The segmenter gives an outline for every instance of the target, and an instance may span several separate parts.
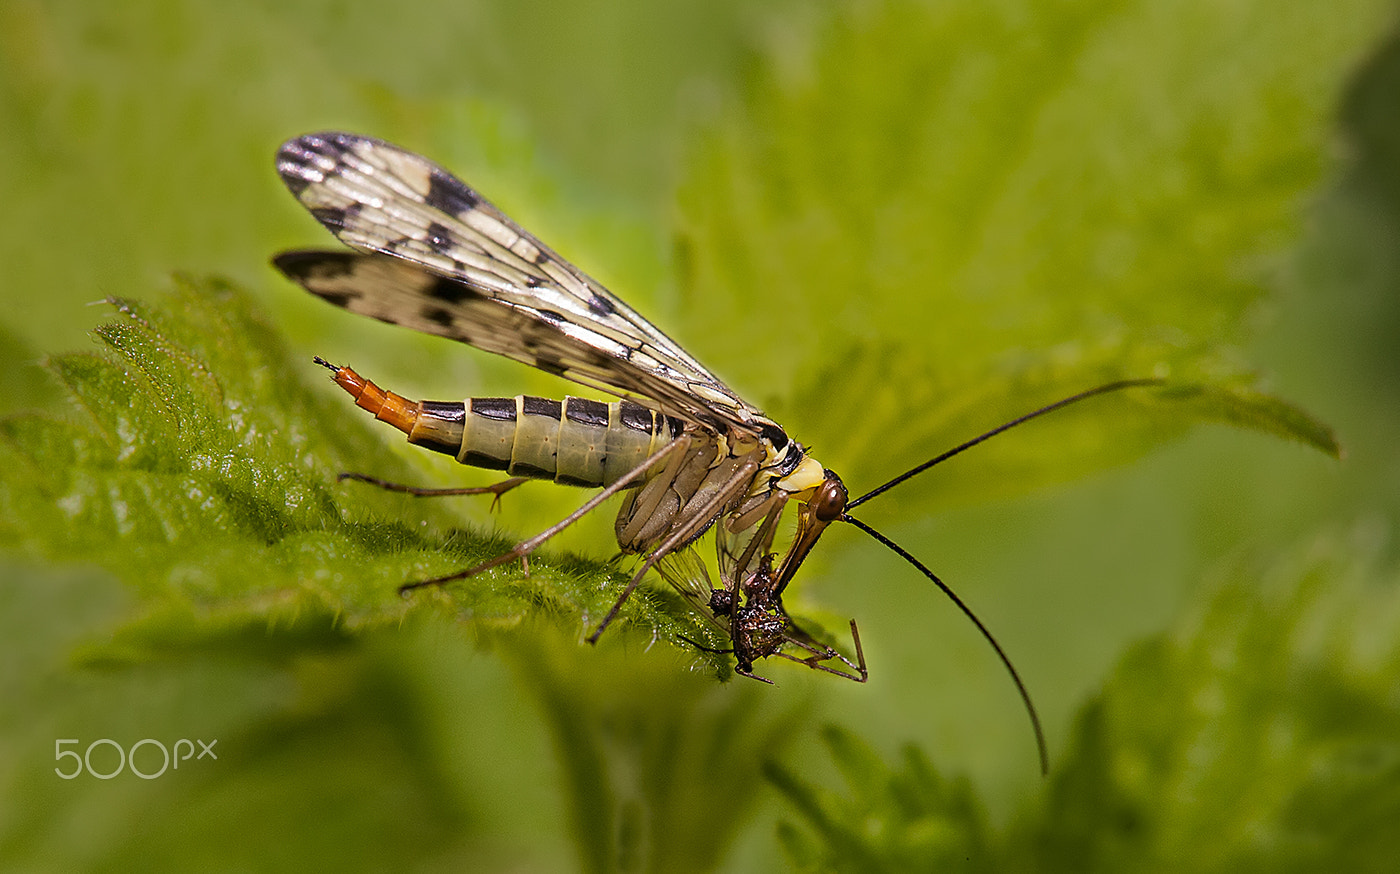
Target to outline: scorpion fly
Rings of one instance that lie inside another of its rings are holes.
[[[955,447],[854,500],[838,475],[815,459],[777,423],[743,400],[678,345],[610,292],[528,233],[440,165],[386,142],[339,131],[292,138],[278,152],[277,169],[285,184],[314,217],[352,250],[293,250],[274,257],[276,268],[312,293],[350,311],[493,352],[618,398],[609,403],[580,398],[474,397],[455,402],[409,401],[344,368],[321,361],[362,409],[405,433],[409,442],[453,456],[462,464],[505,472],[511,478],[488,488],[414,489],[356,474],[342,475],[414,494],[502,493],[531,477],[600,490],[577,511],[501,556],[453,574],[403,585],[402,591],[442,585],[527,556],[543,543],[614,495],[623,495],[614,530],[622,553],[640,556],[640,566],[587,640],[596,641],[646,574],[654,569],[727,637],[739,675],[770,682],[754,673],[755,662],[773,655],[863,683],[868,675],[856,624],[851,620],[853,659],[802,630],[784,609],[782,596],[824,531],[835,521],[856,526],[902,557],[936,585],[971,619],[1009,672],[1029,713],[1044,771],[1047,753],[1038,717],[1021,677],[989,630],[935,574],[896,543],[851,515],[852,509],[925,470],[1015,425],[1091,396],[1158,381],[1147,379],[1110,382],[1042,408]],[[720,582],[714,586],[694,546],[713,529]],[[796,525],[775,544],[783,515],[792,506]]]

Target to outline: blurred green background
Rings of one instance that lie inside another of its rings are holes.
[[[1400,42],[1393,3],[838,2],[521,4],[502,2],[69,4],[0,2],[0,165],[1,571],[0,864],[14,870],[190,869],[896,870],[969,860],[975,869],[1390,870],[1400,805],[1400,618],[1394,530],[1400,507]],[[542,558],[537,582],[407,606],[393,594],[395,581],[461,565],[477,531],[518,537],[566,513],[582,495],[537,484],[491,515],[485,503],[430,507],[333,485],[338,468],[443,484],[487,482],[371,427],[309,361],[320,353],[413,398],[570,391],[542,373],[325,308],[266,266],[275,251],[333,242],[280,186],[271,155],[288,135],[338,128],[394,140],[447,166],[646,315],[786,427],[859,492],[989,426],[1110,377],[1157,374],[1228,389],[1226,409],[1121,396],[1012,433],[873,503],[861,514],[923,558],[979,612],[1015,660],[1042,710],[1053,769],[1044,782],[1016,693],[976,630],[908,567],[851,531],[828,533],[794,600],[831,630],[857,618],[873,674],[864,687],[777,663],[762,669],[778,686],[716,681],[708,659],[670,644],[664,592],[595,650],[580,644],[612,544],[610,518],[593,518]],[[139,739],[216,738],[219,755],[152,779],[55,776],[55,740]],[[1267,432],[1274,396],[1334,427],[1347,453],[1341,463],[1300,443],[1203,422],[1233,418]],[[94,341],[111,296],[142,302]]]

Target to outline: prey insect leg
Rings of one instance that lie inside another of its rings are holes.
[[[853,663],[832,647],[822,645],[788,619],[791,629],[801,635],[801,639],[792,635],[786,636],[786,640],[807,651],[811,654],[805,658],[778,651],[772,653],[783,658],[803,664],[810,668],[829,673],[862,683],[868,680],[868,671],[855,619],[850,620],[851,633],[857,661]],[[850,673],[830,666],[824,663],[834,658],[839,660],[856,673]]]

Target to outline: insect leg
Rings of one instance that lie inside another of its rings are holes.
[[[747,545],[730,570],[729,575],[732,579],[726,580],[727,586],[737,598],[740,580],[747,574],[756,555],[766,552],[771,546],[774,534],[788,499],[787,493],[776,491],[765,502],[767,509],[760,526],[751,536]],[[748,525],[742,519],[725,523],[726,530],[737,530]],[[766,590],[761,593],[748,593],[752,597],[757,594],[764,600],[770,600],[771,592]],[[721,548],[719,561],[724,562],[725,553]],[[764,574],[764,579],[771,579],[771,574]],[[759,510],[763,509],[765,505],[760,505]]]
[[[540,546],[594,509],[604,501],[625,488],[674,452],[683,450],[689,445],[691,437],[682,435],[668,443],[628,473],[599,492],[577,510],[557,523],[525,541],[506,553],[462,571],[436,578],[404,584],[399,589],[400,595],[422,587],[439,585],[473,576],[478,573],[511,561],[524,558]]]
[[[734,653],[734,648],[718,649],[706,646],[684,635],[677,634],[678,638],[693,646],[699,651],[714,654],[727,654]]]
[[[692,511],[688,506],[684,508],[685,517],[669,531],[668,536],[653,550],[633,577],[598,627],[587,639],[589,643],[594,643],[613,620],[645,574],[667,555],[690,542],[709,526],[724,506],[741,494],[752,482],[759,465],[758,454],[750,455],[734,472],[703,504]]]
[[[810,668],[834,674],[863,684],[868,678],[868,671],[855,620],[850,621],[853,643],[856,653],[857,660],[854,664],[838,651],[833,648],[821,645],[788,618],[790,628],[800,636],[787,635],[785,639],[811,654],[805,658],[778,651],[772,654],[806,665]],[[823,664],[835,657],[857,673],[851,673]]]
[[[491,507],[493,511],[500,505],[501,497],[507,492],[529,481],[527,477],[512,477],[497,483],[483,487],[443,488],[420,488],[392,482],[363,474],[346,472],[337,475],[337,481],[353,480],[366,483],[385,490],[405,493],[420,497],[454,496],[488,494],[494,495]]]
[[[765,677],[753,673],[751,669],[746,669],[742,667],[735,667],[735,673],[744,677],[762,682],[771,686],[777,685],[773,681]]]

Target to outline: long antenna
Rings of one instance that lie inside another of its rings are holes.
[[[840,520],[851,524],[865,532],[914,566],[937,586],[974,624],[994,649],[1010,675],[1020,695],[1031,722],[1037,746],[1042,776],[1048,775],[1049,766],[1047,746],[1039,717],[1028,690],[1010,659],[992,633],[957,594],[926,566],[909,552],[875,529],[848,514],[842,514]]]
[[[1015,684],[1031,722],[1036,741],[1042,775],[1048,775],[1049,763],[1047,746],[1039,717],[1028,690],[1010,659],[992,633],[959,596],[917,558],[892,540],[847,512],[843,512],[839,519],[860,529],[912,565],[931,581],[972,621],[984,638],[993,648]],[[1153,378],[1140,378],[1114,381],[1075,394],[1016,418],[967,441],[901,474],[847,503],[845,510],[850,510],[939,464],[1009,429],[1088,398],[1123,389],[1164,384],[1165,380]]]
[[[1021,416],[961,444],[903,473],[848,503],[847,510],[852,509],[938,464],[1009,429],[1077,402],[1102,394],[1128,388],[1164,384],[1165,380],[1153,378],[1142,378],[1114,381],[1073,395]]]

